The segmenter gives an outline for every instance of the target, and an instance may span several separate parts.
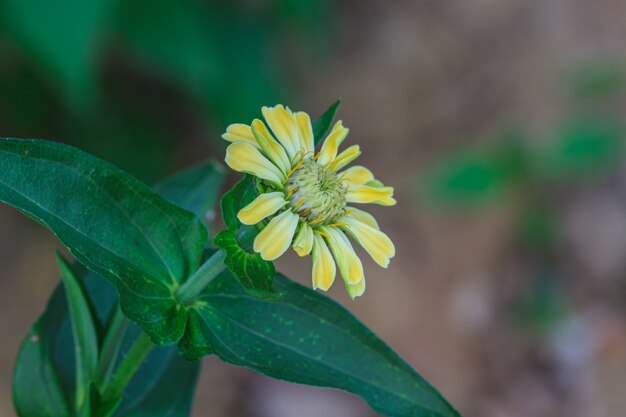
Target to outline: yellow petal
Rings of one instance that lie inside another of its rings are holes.
[[[236,142],[228,146],[226,153],[225,161],[233,170],[252,174],[260,178],[280,184],[284,183],[285,177],[273,163],[260,153],[258,149],[247,143],[241,142]]]
[[[300,140],[301,148],[304,152],[314,152],[314,141],[311,121],[309,115],[304,112],[296,112],[295,116],[299,132],[299,136]]]
[[[365,185],[361,185],[357,186],[353,186],[348,188],[346,195],[346,201],[350,203],[373,203],[388,206],[395,205],[396,201],[393,197],[393,187],[373,187]]]
[[[275,136],[285,149],[289,157],[293,159],[297,151],[300,150],[300,144],[297,124],[294,116],[292,112],[281,105],[277,105],[273,108],[263,107],[262,110],[263,115]]]
[[[375,229],[380,230],[380,228],[375,218],[369,213],[354,207],[347,206],[345,211],[349,213],[344,216],[349,216]]]
[[[365,279],[362,279],[359,283],[355,284],[351,284],[345,283],[346,289],[349,295],[353,300],[357,297],[362,296],[365,291],[366,288]]]
[[[274,213],[287,204],[284,193],[280,192],[273,192],[269,193],[265,193],[260,195],[253,201],[240,210],[237,215],[238,219],[244,224],[249,225],[253,225]]]
[[[283,254],[289,247],[292,241],[296,228],[298,224],[299,216],[288,210],[287,210],[272,219],[268,224],[257,236],[254,241],[253,247],[256,252],[261,254],[261,257],[266,260],[274,260]]]
[[[357,185],[362,185],[370,181],[374,180],[374,176],[372,172],[368,169],[362,166],[357,165],[349,168],[339,174],[338,174],[342,181],[346,182],[348,186]]]
[[[313,245],[314,241],[314,233],[312,228],[307,225],[308,224],[303,223],[300,230],[296,236],[293,244],[293,248],[297,253],[301,257],[308,255],[312,250]]]
[[[343,229],[360,244],[365,249],[375,262],[384,268],[387,268],[391,258],[395,256],[395,246],[389,237],[379,230],[359,221],[347,214],[339,219],[348,226]]]
[[[290,160],[286,153],[284,148],[274,139],[263,122],[256,118],[252,123],[251,130],[261,148],[265,153],[281,170],[286,175],[291,169],[291,165]]]
[[[333,127],[331,132],[325,140],[320,151],[319,156],[317,160],[319,164],[325,165],[331,163],[335,158],[337,154],[339,146],[343,142],[347,135],[349,131],[349,129],[343,127],[342,121],[337,121]]]
[[[338,266],[344,281],[350,284],[355,284],[362,280],[364,276],[362,265],[352,246],[343,232],[334,227],[322,227],[321,230],[329,236],[325,239],[330,247]]]
[[[252,145],[258,148],[260,147],[252,133],[250,126],[243,124],[232,124],[227,127],[226,132],[222,136],[222,138],[228,141],[233,143],[238,142],[244,142]]]
[[[360,147],[357,145],[352,145],[338,155],[334,160],[329,166],[329,169],[336,172],[337,170],[341,169],[353,161],[361,155]]]
[[[323,238],[318,234],[314,232],[314,240],[312,256],[313,263],[312,274],[312,285],[314,289],[318,288],[325,291],[329,289],[334,281],[336,274],[336,266],[330,251]]]

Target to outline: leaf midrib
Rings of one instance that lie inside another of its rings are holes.
[[[425,410],[428,410],[438,415],[443,416],[439,411],[426,407],[422,404],[415,403],[412,397],[403,396],[382,386],[378,385],[372,381],[343,370],[333,365],[318,361],[304,352],[271,338],[264,334],[258,332],[246,326],[226,315],[226,319],[235,325],[259,337],[293,352],[307,359],[315,362],[333,370],[349,376],[370,386],[379,389],[393,397],[399,398]],[[304,312],[312,317],[311,313],[298,307],[293,304],[288,304],[288,306],[298,311]],[[222,345],[238,357],[242,357],[225,345],[215,332],[212,332],[220,341]],[[345,330],[329,321],[325,321],[344,333]],[[380,353],[374,350],[368,345],[363,345],[376,354],[380,356]],[[200,315],[205,323],[210,328],[202,315]],[[227,298],[244,298],[246,297],[234,297]],[[351,338],[355,336],[350,334]],[[398,370],[397,366],[393,366]],[[216,296],[221,298],[221,295]],[[306,374],[300,374],[306,376]],[[426,388],[430,388],[428,385]]]

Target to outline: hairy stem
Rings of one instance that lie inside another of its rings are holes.
[[[212,255],[178,290],[176,294],[177,300],[181,303],[187,305],[191,304],[194,300],[206,287],[210,282],[222,272],[223,272],[226,267],[224,263],[225,254],[221,249]]]
[[[129,323],[123,314],[118,302],[114,307],[108,326],[108,330],[104,339],[96,375],[96,379],[95,384],[100,390],[107,384],[113,372],[124,336]]]
[[[124,359],[120,364],[110,382],[106,387],[102,397],[107,401],[119,398],[141,364],[152,349],[154,345],[146,334],[142,332],[134,343]]]

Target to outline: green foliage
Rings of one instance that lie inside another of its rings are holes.
[[[565,124],[555,135],[555,139],[537,155],[539,175],[547,179],[553,178],[566,179],[577,179],[581,176],[591,174],[614,166],[622,156],[624,131],[617,125],[608,120],[596,120],[588,118],[581,118]]]
[[[493,143],[457,152],[441,160],[426,176],[425,188],[428,196],[432,201],[457,206],[475,205],[493,201],[510,192],[519,191],[530,192],[532,198],[534,193],[540,193],[541,188],[556,182],[562,183],[592,176],[597,173],[615,167],[622,156],[624,141],[624,129],[620,124],[606,118],[582,117],[567,122],[542,144],[532,147],[528,138],[512,136],[505,134],[498,137]]]
[[[132,340],[147,340],[139,327],[133,325],[126,331],[121,329],[119,313],[115,308],[117,288],[124,314],[140,325],[154,340],[164,344],[178,341],[177,348],[190,360],[214,353],[231,364],[248,367],[269,376],[298,383],[342,389],[363,397],[375,410],[393,417],[459,416],[457,412],[423,378],[351,314],[326,297],[280,276],[272,282],[274,267],[245,250],[255,236],[256,228],[240,226],[235,213],[257,193],[249,176],[245,178],[222,200],[226,223],[237,228],[217,235],[216,242],[225,253],[229,268],[210,283],[192,304],[178,304],[173,292],[161,293],[162,276],[179,285],[199,268],[194,254],[203,250],[207,233],[196,216],[169,202],[123,172],[99,160],[67,146],[41,141],[2,139],[0,149],[0,197],[51,228],[83,264],[106,277],[118,288],[85,269],[72,274],[66,264],[63,268],[67,292],[60,286],[20,350],[14,381],[15,405],[21,417],[76,416],[104,417],[158,415],[188,416],[198,363],[181,363],[172,347],[157,347],[148,357],[120,397],[114,388],[123,367],[140,351]],[[198,187],[220,183],[200,176],[220,174],[205,167],[179,174],[155,187],[196,213],[205,213],[215,198],[197,198]],[[97,347],[89,335],[89,315],[98,334]],[[87,352],[70,348],[72,342],[91,346]],[[182,339],[176,335],[178,325],[184,325]],[[99,354],[94,376],[92,355]],[[107,361],[116,363],[116,373]],[[33,385],[41,392],[31,394]],[[84,396],[88,382],[90,396]]]
[[[55,363],[55,357],[54,342],[62,327],[64,315],[67,319],[67,300],[60,300],[60,293],[58,289],[53,296],[45,313],[33,326],[21,347],[17,357],[13,380],[13,398],[15,407],[20,417],[47,417],[68,416],[72,415],[69,410],[73,409],[68,403],[60,381],[59,371],[67,366],[73,369],[73,363]],[[71,351],[71,335],[66,331],[69,340],[64,343],[63,348]]]
[[[265,299],[275,298],[277,295],[272,287],[275,271],[273,264],[262,259],[260,255],[254,252],[252,248],[252,243],[258,232],[254,227],[244,225],[237,219],[237,214],[241,208],[253,201],[257,194],[253,177],[247,174],[237,184],[222,197],[221,206],[223,219],[228,229],[217,235],[214,243],[226,253],[225,262],[227,266],[240,281],[243,286],[253,295]]]
[[[262,259],[258,253],[252,252],[243,248],[236,236],[231,230],[226,230],[219,233],[215,239],[215,244],[226,253],[225,264],[233,274],[237,277],[244,288],[252,295],[258,298],[269,299],[276,299],[278,296],[272,285],[275,274],[275,270],[272,263]],[[255,230],[252,228],[244,228],[241,230]]]
[[[169,177],[155,185],[154,190],[162,196],[172,202],[179,205],[192,212],[200,219],[205,219],[208,213],[212,215],[217,199],[219,190],[222,188],[224,173],[222,166],[213,161],[205,161],[205,162],[184,170]]]
[[[525,161],[520,139],[514,137],[508,137],[489,146],[485,146],[481,149],[467,149],[454,154],[443,160],[426,175],[426,194],[433,200],[440,203],[458,205],[479,205],[492,200],[513,187],[525,176]]]
[[[90,102],[94,97],[98,73],[99,55],[107,30],[107,26],[118,0],[94,0],[90,1],[72,0],[59,0],[52,3],[45,0],[4,0],[3,5],[8,31],[29,53],[43,64],[43,69],[57,79],[65,95],[73,101],[76,106]]]
[[[77,388],[76,377],[81,360],[69,346],[77,346],[72,335],[76,333],[72,328],[73,320],[84,320],[93,314],[100,338],[98,347],[89,349],[92,353],[99,350],[98,366],[92,387],[92,407],[102,411],[120,405],[115,417],[141,417],[147,415],[157,415],[166,408],[172,417],[184,417],[189,415],[194,388],[200,364],[180,359],[175,346],[158,348],[154,350],[126,388],[123,401],[119,405],[119,399],[114,400],[112,404],[101,404],[98,392],[104,388],[120,358],[124,356],[141,330],[136,326],[129,327],[117,304],[116,288],[100,277],[79,268],[79,273],[77,277],[67,269],[67,265],[63,263],[65,281],[72,287],[74,296],[68,297],[71,292],[59,285],[50,300],[47,309],[31,330],[21,347],[16,366],[13,384],[15,403],[20,417],[51,417],[72,415],[69,411]],[[221,183],[223,175],[210,161],[167,178],[153,187],[174,202],[191,211],[205,213],[214,207],[219,187],[210,188],[209,186]],[[72,304],[83,304],[81,315],[70,314]],[[80,295],[86,293],[86,303],[80,302]],[[86,314],[84,304],[91,306]],[[68,303],[73,297],[74,303]]]
[[[578,67],[566,78],[568,82],[568,89],[575,96],[581,98],[601,98],[614,95],[623,94],[626,83],[626,67],[622,61],[607,59],[602,60],[597,60],[585,63]]]
[[[71,268],[61,255],[57,255],[59,265],[67,299],[72,330],[74,337],[74,343],[76,363],[76,385],[75,406],[80,416],[89,416],[89,396],[90,386],[96,379],[96,373],[98,365],[98,343],[96,331],[87,300],[83,291]]]
[[[1,139],[0,144],[0,168],[3,173],[0,179],[0,200],[16,207],[51,229],[79,261],[115,284],[120,292],[122,307],[126,316],[141,326],[157,343],[164,344],[176,342],[184,331],[185,313],[173,297],[173,292],[187,276],[197,269],[201,253],[207,239],[207,233],[201,222],[191,213],[165,200],[145,185],[122,171],[98,159],[68,146],[44,141]]]
[[[341,99],[339,99],[329,107],[319,118],[314,121],[312,126],[313,130],[314,140],[315,146],[325,137],[332,125],[336,114],[339,107],[341,103]]]
[[[269,303],[250,296],[230,273],[225,272],[210,284],[201,297],[202,305],[190,311],[188,328],[180,344],[181,351],[192,360],[208,353],[215,353],[223,360],[238,366],[248,367],[271,377],[304,384],[342,389],[360,396],[376,410],[385,415],[398,417],[455,416],[459,415],[435,390],[404,361],[366,327],[359,322],[346,310],[331,300],[278,274],[273,285],[283,296],[278,300]]]
[[[34,325],[20,348],[14,374],[13,387],[15,406],[20,417],[46,417],[73,416],[75,393],[76,358],[74,348],[74,342],[67,293],[60,284],[51,297],[46,310]],[[199,369],[199,363],[187,361],[179,357],[175,347],[156,347],[136,374],[124,393],[124,398],[114,416],[119,417],[137,417],[149,415],[161,415],[162,410],[169,410],[171,417],[187,417],[190,411],[193,392]],[[103,278],[77,267],[76,281],[84,288],[98,331],[101,336],[111,327],[110,318],[114,313],[117,302],[117,292],[114,286]],[[141,330],[132,324],[123,334],[118,360],[122,359]],[[100,361],[108,361],[106,357],[100,355]],[[100,349],[102,353],[106,350],[101,342]],[[92,401],[92,408],[101,406]],[[119,363],[114,359],[113,365]]]
[[[243,179],[238,182],[234,187],[223,195],[221,202],[222,215],[224,222],[228,229],[234,232],[238,231],[242,225],[237,218],[237,214],[241,208],[253,201],[257,194],[252,176],[246,174]]]

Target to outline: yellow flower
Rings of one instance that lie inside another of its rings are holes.
[[[227,148],[225,161],[232,169],[259,177],[265,186],[264,191],[255,200],[239,211],[238,218],[243,224],[253,225],[263,221],[267,223],[255,239],[252,247],[266,260],[275,260],[291,246],[299,256],[313,255],[312,284],[314,289],[329,290],[338,268],[350,296],[354,298],[363,294],[365,287],[363,267],[347,236],[358,242],[379,265],[386,268],[396,251],[392,241],[380,229],[376,221],[371,215],[347,204],[372,203],[387,206],[394,205],[393,188],[384,186],[367,168],[360,166],[345,167],[362,154],[358,145],[353,145],[339,153],[339,148],[349,131],[339,120],[324,141],[319,151],[315,153],[312,126],[308,114],[278,105],[274,107],[262,107],[262,114],[268,126],[261,120],[255,119],[250,126],[242,124],[231,124],[222,137],[231,143]]]

